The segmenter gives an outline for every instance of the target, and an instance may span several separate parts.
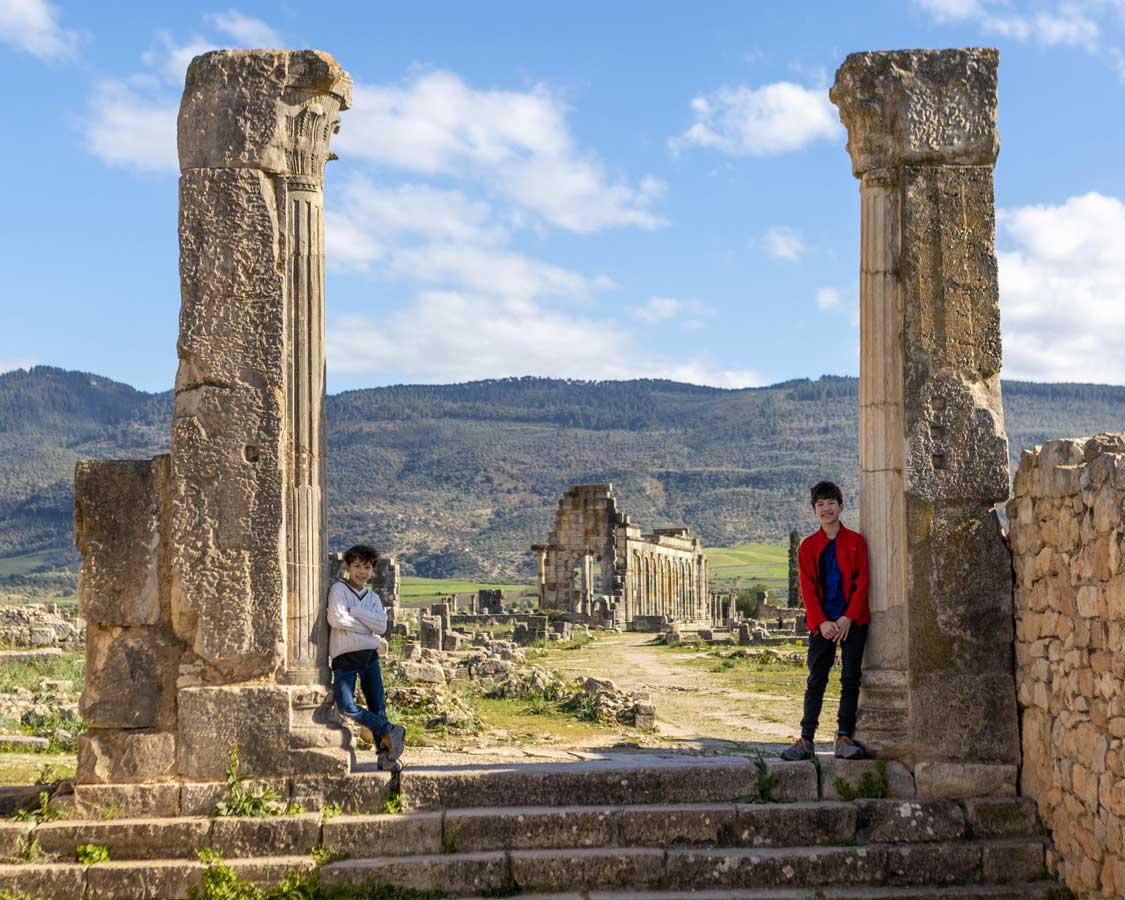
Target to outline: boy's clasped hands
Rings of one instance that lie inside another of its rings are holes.
[[[826,620],[819,625],[819,630],[822,636],[837,643],[841,643],[847,639],[853,621],[845,615],[834,621]]]

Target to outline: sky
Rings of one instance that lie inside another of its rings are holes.
[[[836,68],[851,51],[920,47],[997,46],[1000,50],[997,237],[1006,379],[1125,383],[1125,0],[899,0],[885,3],[617,2],[334,2],[330,8],[289,2],[90,3],[0,0],[0,76],[7,87],[8,137],[0,146],[7,174],[0,228],[0,371],[41,363],[92,372],[155,392],[173,383],[178,315],[176,114],[187,64],[194,55],[217,47],[315,48],[332,53],[354,78],[354,108],[344,113],[326,178],[328,390],[402,383],[442,383],[525,375],[586,379],[665,378],[724,387],[756,386],[798,377],[858,373],[858,190],[845,149],[846,135],[827,96]]]

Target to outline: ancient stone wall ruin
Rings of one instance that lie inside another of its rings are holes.
[[[81,614],[88,623],[86,684],[80,708],[90,728],[79,745],[78,786],[222,778],[231,746],[237,744],[245,773],[274,775],[348,771],[347,737],[334,724],[328,693],[324,520],[324,276],[323,175],[340,112],[350,104],[351,80],[332,58],[319,52],[217,51],[195,58],[189,68],[179,115],[181,312],[171,451],[150,461],[81,462],[76,471],[76,539],[83,556],[77,592]]]
[[[1007,508],[1016,579],[1016,637],[1017,679],[1022,720],[1022,793],[1037,800],[1041,817],[1053,834],[1057,864],[1070,887],[1084,896],[1122,897],[1125,893],[1125,591],[1125,434],[1055,441],[1023,453]]]
[[[712,606],[707,587],[707,569],[701,543],[687,528],[659,528],[647,535],[617,508],[610,484],[573,485],[560,499],[555,524],[547,544],[531,547],[539,556],[539,607],[572,613],[592,622],[630,629],[659,630],[666,621],[711,622]]]

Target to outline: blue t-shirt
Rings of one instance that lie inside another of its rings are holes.
[[[835,539],[831,539],[819,556],[819,568],[823,595],[822,610],[828,620],[834,621],[844,615],[847,607],[846,599],[843,590],[842,576],[838,564]]]

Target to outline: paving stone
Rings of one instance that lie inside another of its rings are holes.
[[[1051,889],[1058,890],[1059,886],[1051,881],[1018,885],[999,886],[995,885],[960,885],[955,887],[937,888],[929,886],[917,887],[865,888],[860,889],[840,888],[828,888],[822,893],[823,900],[938,900],[943,897],[952,900],[968,900],[972,898],[987,898],[991,900],[1043,900]]]
[[[204,866],[197,862],[179,861],[134,861],[100,863],[87,869],[88,900],[186,900],[189,888],[200,882]]]
[[[18,897],[23,896],[56,900],[83,900],[86,881],[85,867],[75,864],[46,863],[38,864],[0,865],[0,891],[7,889]]]
[[[341,816],[325,820],[322,831],[322,842],[324,846],[353,857],[391,856],[414,854],[439,854],[442,849],[442,812],[420,812],[395,815]],[[477,849],[462,845],[463,850]]]
[[[211,846],[225,858],[250,857],[267,855],[294,855],[307,854],[320,843],[320,818],[317,813],[288,816],[258,817],[222,817],[214,819],[211,832]]]
[[[880,848],[827,848],[820,848],[680,850],[667,850],[666,883],[669,887],[690,888],[736,887],[751,888],[800,885],[815,886],[830,884],[866,884],[882,882],[884,854]]]
[[[995,838],[1038,834],[1038,817],[1035,799],[1027,798],[971,798],[964,801],[966,820],[973,836],[977,838]]]
[[[320,870],[322,881],[329,885],[343,884],[362,885],[375,881],[402,887],[436,890],[455,895],[470,895],[499,889],[506,884],[508,873],[506,855],[502,852],[391,857],[345,860],[329,864]]]
[[[675,846],[698,844],[717,845],[727,834],[733,834],[737,817],[736,805],[686,804],[678,805],[623,807],[619,824],[620,846],[632,847]],[[590,846],[605,846],[611,842],[604,841],[599,844],[591,841]]]
[[[1027,839],[1023,840],[1001,840],[984,842],[981,849],[982,857],[982,877],[984,881],[998,883],[1027,881],[1043,876],[1045,867],[1045,850],[1043,841],[1039,839]]]
[[[76,810],[81,814],[93,818],[120,817],[152,817],[173,818],[180,815],[180,786],[176,784],[110,784],[99,785],[77,784],[74,793]]]
[[[512,876],[523,891],[559,890],[578,885],[586,889],[624,886],[639,887],[658,884],[664,876],[664,850],[652,848],[631,848],[623,849],[603,848],[597,849],[544,850],[511,851],[510,856]]]
[[[891,760],[843,760],[828,756],[821,758],[820,782],[821,786],[821,797],[825,800],[838,800],[842,799],[836,789],[836,778],[842,778],[853,790],[857,789],[865,774],[875,775],[880,764],[884,767],[888,786],[887,797],[893,799],[912,799],[916,796],[914,779],[909,770],[901,763]]]
[[[962,839],[966,832],[964,812],[960,806],[953,800],[861,800],[854,803],[858,813],[858,839],[865,843],[930,842]]]
[[[112,861],[188,858],[194,860],[196,849],[207,845],[211,824],[207,819],[172,818],[168,819],[118,819],[102,821],[74,821],[66,820],[44,823],[38,826],[35,835],[43,849],[64,859],[73,860],[78,844],[94,844],[108,847]]]
[[[737,823],[731,835],[733,845],[752,847],[777,847],[810,846],[824,844],[847,844],[855,839],[857,823],[857,810],[854,805],[843,803],[808,802],[795,804],[738,805],[737,810]]]
[[[620,807],[577,807],[549,808],[545,807],[475,809],[473,810],[450,810],[445,814],[445,834],[455,833],[461,851],[513,849],[547,849],[615,846],[618,842],[618,830],[621,813]]]

